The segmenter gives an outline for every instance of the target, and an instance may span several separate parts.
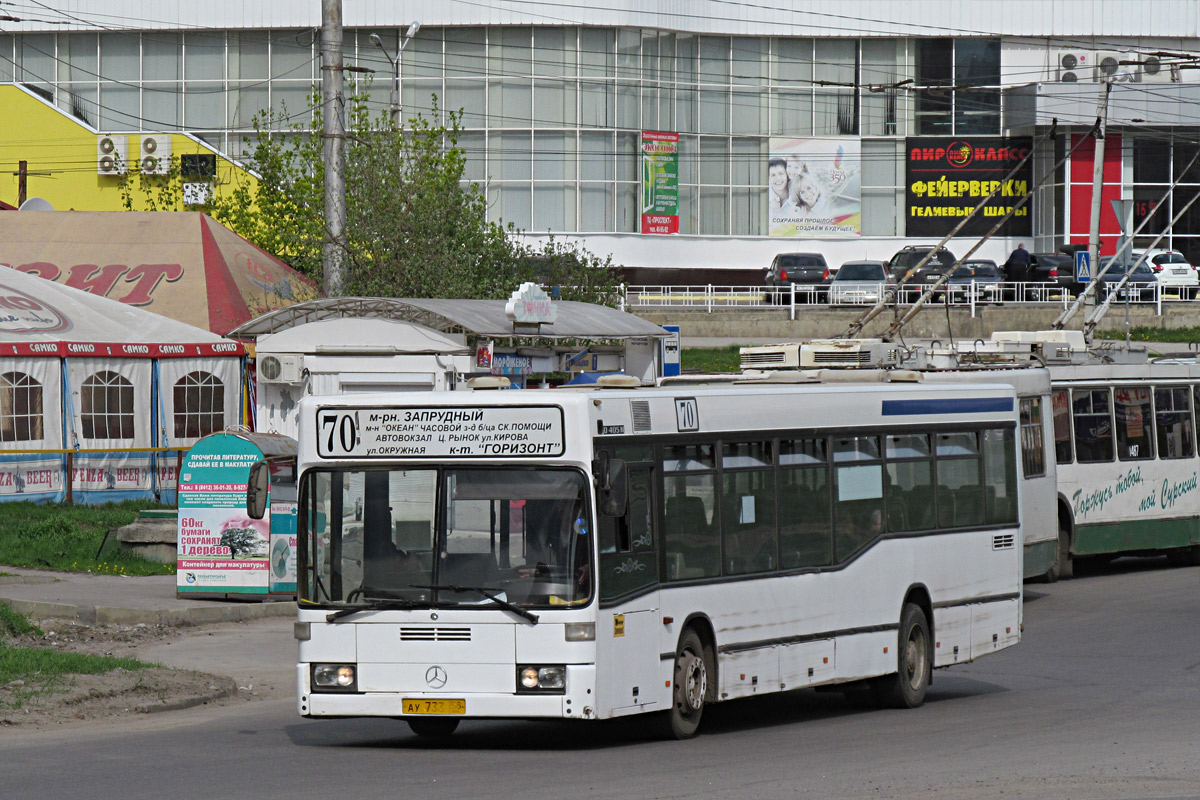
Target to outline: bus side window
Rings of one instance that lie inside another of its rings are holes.
[[[626,512],[622,517],[599,516],[600,554],[600,600],[612,599],[649,586],[657,581],[657,551],[655,546],[652,484],[651,480],[652,472],[648,467],[634,467],[629,469],[629,500]]]
[[[1107,462],[1113,460],[1114,452],[1113,425],[1109,389],[1083,389],[1072,391],[1072,398],[1075,438],[1076,459],[1081,463]]]
[[[1072,463],[1074,459],[1071,432],[1071,413],[1068,390],[1055,390],[1051,395],[1056,464]]]

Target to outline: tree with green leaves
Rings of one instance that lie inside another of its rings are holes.
[[[485,197],[479,185],[465,181],[466,154],[457,144],[461,129],[461,112],[446,112],[443,125],[435,97],[430,117],[420,115],[397,127],[386,113],[371,117],[362,94],[351,99],[346,147],[347,250],[343,264],[345,295],[454,298],[505,298],[525,280],[561,287],[561,298],[616,305],[619,272],[610,261],[554,239],[535,249],[520,243],[517,229],[488,220]],[[286,109],[257,115],[248,164],[258,177],[257,185],[245,184],[211,202],[211,213],[219,221],[321,284],[324,229],[324,166],[319,102],[310,125],[290,122]]]

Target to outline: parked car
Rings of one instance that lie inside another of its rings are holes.
[[[827,298],[830,273],[825,257],[819,253],[784,253],[776,256],[766,271],[765,280],[768,287],[785,288],[793,284],[797,286],[813,287],[811,296],[813,301],[823,301]]]
[[[1117,296],[1118,300],[1151,301],[1155,296],[1155,287],[1158,282],[1157,276],[1146,263],[1142,261],[1130,272],[1130,280]],[[1123,261],[1110,267],[1113,257],[1107,256],[1100,259],[1100,267],[1092,278],[1106,284],[1116,284],[1121,281],[1133,261]]]
[[[834,304],[875,304],[882,298],[893,294],[890,290],[894,283],[884,262],[871,260],[845,262],[837,271],[829,286],[829,303]]]
[[[1189,263],[1186,257],[1177,250],[1154,248],[1149,250],[1136,249],[1132,251],[1132,260],[1137,260],[1145,254],[1145,262],[1155,274],[1160,285],[1164,287],[1194,287],[1200,284],[1200,277],[1197,273],[1196,267]]]
[[[1063,254],[1040,253],[1031,255],[1031,266],[1029,276],[1029,283],[1056,284],[1073,295],[1077,295],[1082,287],[1075,282],[1074,256]]]
[[[957,267],[947,280],[946,291],[952,300],[967,302],[973,295],[975,302],[999,302],[1003,299],[1001,285],[1004,280],[1001,270],[995,261],[983,259],[967,261]]]
[[[902,280],[907,271],[918,264],[933,250],[933,246],[906,246],[894,254],[888,263],[888,270],[893,279],[898,283]],[[957,258],[949,250],[943,247],[919,270],[910,277],[909,284],[930,283],[928,276],[932,274],[935,280],[952,267]]]

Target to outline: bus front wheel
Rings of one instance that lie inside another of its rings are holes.
[[[436,717],[428,718],[410,718],[406,720],[413,733],[422,737],[439,738],[451,736],[458,726],[459,720],[454,718]]]
[[[915,708],[923,704],[931,676],[930,636],[927,618],[921,607],[914,603],[906,603],[902,611],[898,638],[897,673],[880,679],[876,685],[877,696],[882,705],[894,708]]]
[[[708,692],[708,682],[710,673],[708,653],[699,636],[694,630],[690,629],[681,638],[675,655],[671,707],[667,713],[669,734],[676,739],[687,739],[696,736],[704,709]]]

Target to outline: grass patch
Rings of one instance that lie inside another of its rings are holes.
[[[65,652],[54,648],[32,647],[13,647],[0,645],[0,686],[16,680],[24,680],[27,689],[32,684],[48,685],[67,675],[80,674],[100,674],[116,669],[135,670],[149,668],[154,665],[133,659]]]
[[[42,504],[27,502],[0,502],[0,563],[11,566],[135,576],[174,574],[176,566],[151,561],[132,555],[119,553],[111,536],[105,543],[105,535],[110,530],[133,522],[142,509],[170,507],[148,501],[127,501],[94,506]],[[98,553],[103,542],[105,546],[105,554]]]
[[[36,635],[42,635],[42,630],[6,604],[0,603],[0,643],[11,636]]]
[[[681,356],[681,369],[688,371],[697,371],[703,373],[727,373],[740,371],[740,345],[735,344],[716,348],[683,348]]]
[[[1131,341],[1150,342],[1183,343],[1200,341],[1200,328],[1196,327],[1176,328],[1169,329],[1165,328],[1144,326],[1135,326],[1130,328],[1130,337]],[[1124,329],[1096,331],[1093,338],[1123,341],[1125,337]]]

